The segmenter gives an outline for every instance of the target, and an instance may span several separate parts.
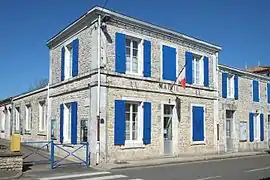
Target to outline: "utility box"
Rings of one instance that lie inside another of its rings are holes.
[[[21,139],[20,135],[18,134],[13,134],[11,137],[11,151],[15,152],[19,152],[20,151]]]

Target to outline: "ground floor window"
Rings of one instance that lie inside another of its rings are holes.
[[[65,103],[64,110],[64,129],[63,127],[64,141],[66,142],[70,142],[71,138],[71,103],[67,103],[66,105]]]
[[[192,105],[192,121],[191,119],[192,125],[192,138],[193,142],[197,143],[204,142],[205,136],[205,106],[203,105]]]
[[[259,140],[260,138],[260,114],[254,114],[254,138],[255,140]]]
[[[16,108],[15,109],[15,122],[14,126],[15,124],[15,129],[16,133],[19,133],[20,131],[20,108],[18,107]]]
[[[139,118],[140,120],[139,113],[139,109],[140,103],[134,102],[127,102],[125,106],[125,118],[126,116],[125,123],[125,140],[129,141],[134,140],[138,140],[139,134]]]

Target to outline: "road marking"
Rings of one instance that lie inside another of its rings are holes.
[[[95,172],[91,173],[79,174],[70,175],[60,176],[50,177],[44,178],[40,178],[40,180],[56,180],[68,178],[75,178],[87,176],[92,176],[101,175],[112,174],[109,172]]]
[[[91,178],[79,179],[82,180],[108,180],[112,179],[123,178],[128,177],[124,175],[112,175],[110,176],[96,177]]]
[[[265,170],[270,169],[270,167],[264,167],[264,168],[252,169],[244,172],[253,172]]]
[[[197,179],[195,180],[205,180],[214,179],[221,178],[221,176],[213,176],[209,177]]]
[[[145,180],[143,179],[137,178],[135,179],[128,179],[131,180]]]

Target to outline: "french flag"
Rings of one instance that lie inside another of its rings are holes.
[[[185,68],[184,66],[178,77],[178,80],[177,80],[180,85],[185,89],[186,87],[186,81],[185,72]]]

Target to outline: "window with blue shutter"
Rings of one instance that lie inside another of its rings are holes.
[[[121,73],[125,73],[126,69],[126,35],[121,33],[116,32],[115,47],[115,71]]]
[[[78,75],[78,65],[79,49],[79,41],[80,40],[76,39],[72,42],[72,77],[74,77]]]
[[[204,141],[204,108],[199,106],[193,106],[192,109],[192,140],[195,141]]]
[[[192,84],[193,82],[192,78],[193,80],[192,73],[193,73],[192,66],[193,56],[191,52],[186,52],[185,55],[185,67],[186,65],[185,70],[186,81],[188,84]]]
[[[209,61],[208,57],[204,57],[204,85],[205,87],[209,87]]]
[[[151,77],[151,42],[147,40],[144,40],[144,69],[143,71],[144,77]]]
[[[61,80],[62,82],[65,78],[65,47],[62,47],[61,52]]]
[[[237,101],[238,98],[238,75],[234,75],[234,96]]]
[[[77,144],[77,121],[78,123],[77,118],[78,120],[77,116],[78,106],[77,102],[72,102],[71,105],[71,144]]]
[[[249,113],[249,130],[250,142],[253,142],[254,140],[254,113]]]
[[[162,67],[162,77],[164,80],[168,80],[175,81],[176,79],[176,64],[177,66],[176,57],[176,48],[171,47],[163,45],[162,48],[162,54],[163,58]]]
[[[270,83],[267,83],[267,101],[270,105]]]
[[[60,106],[60,143],[63,143],[63,138],[64,140],[63,133],[64,119],[64,106],[62,103]]]
[[[257,80],[253,80],[253,92],[252,90],[253,94],[253,101],[255,102],[259,102],[259,82]]]
[[[123,100],[115,100],[115,108],[114,131],[114,144],[117,145],[124,145],[125,143],[125,101]]]
[[[264,141],[264,115],[262,114],[260,114],[260,140],[263,141]]]
[[[151,103],[149,102],[144,102],[144,120],[143,135],[143,143],[146,144],[150,144],[151,142]]]
[[[227,98],[227,80],[228,74],[224,72],[222,74],[222,96],[223,98]]]

